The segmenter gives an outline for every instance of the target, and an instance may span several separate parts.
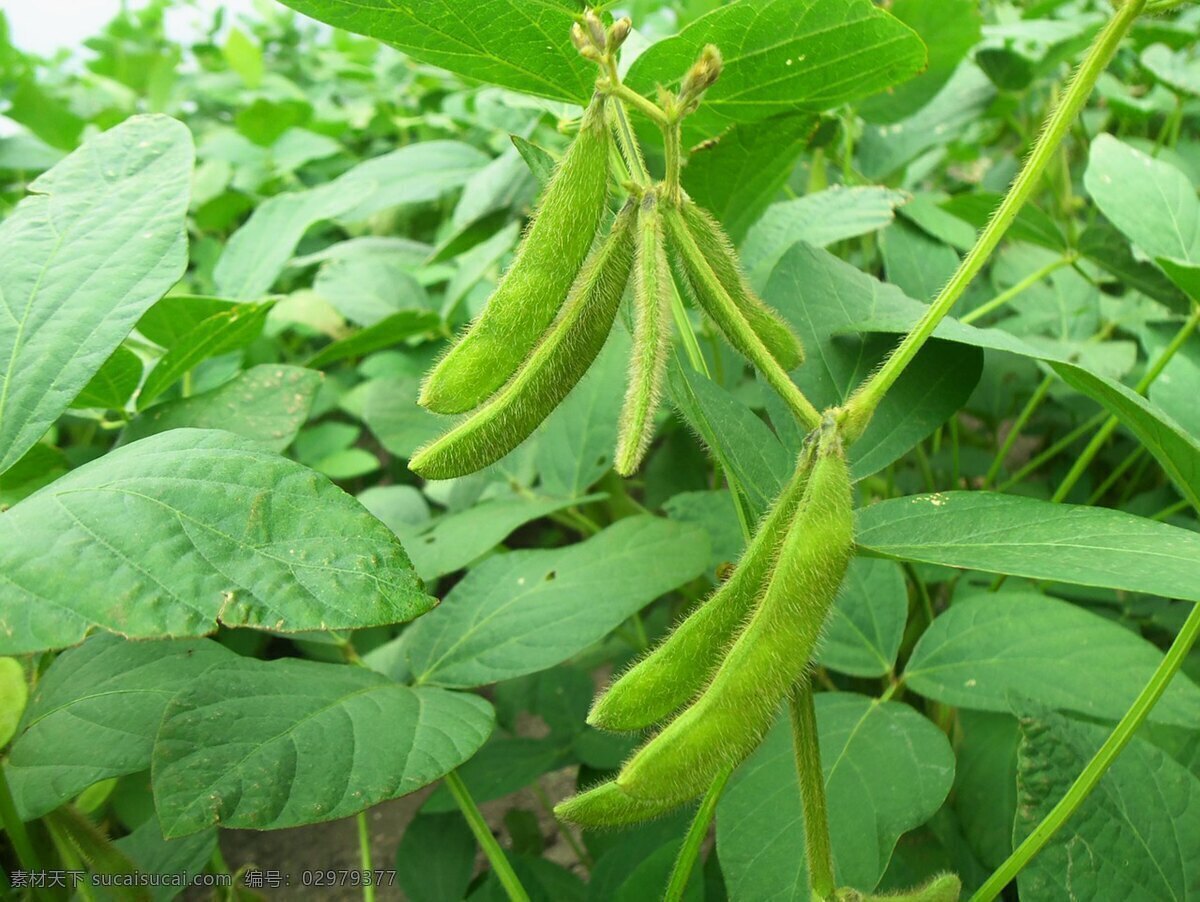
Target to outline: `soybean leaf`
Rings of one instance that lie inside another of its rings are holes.
[[[440,607],[407,630],[398,641],[417,684],[465,687],[484,685],[552,667],[598,641],[651,601],[703,573],[709,555],[705,534],[697,528],[645,515],[622,519],[586,541],[562,549],[518,551],[485,560],[453,588]]]
[[[68,462],[62,451],[44,443],[39,443],[32,446],[20,460],[4,473],[0,475],[0,512],[26,497],[56,479],[68,469]]]
[[[926,63],[925,47],[913,31],[867,0],[747,0],[718,8],[691,23],[677,36],[660,41],[641,54],[630,68],[626,81],[634,89],[649,96],[659,84],[675,89],[706,43],[719,46],[724,62],[721,78],[706,94],[701,109],[687,121],[693,131],[716,134],[732,123],[754,122],[790,112],[827,110],[881,90],[916,74]]]
[[[222,429],[243,436],[270,450],[281,452],[290,445],[305,422],[322,381],[321,374],[311,369],[279,364],[261,364],[244,371],[217,388],[190,397],[153,406],[131,421],[122,434],[122,442],[127,443],[172,429],[183,428]]]
[[[99,408],[115,410],[123,409],[141,382],[144,366],[141,357],[124,345],[120,345],[95,374],[71,404],[71,408]]]
[[[167,838],[187,835],[214,826],[274,829],[342,818],[431,783],[471,757],[492,731],[494,715],[490,705],[479,696],[403,686],[364,668],[287,659],[266,662],[240,657],[210,669],[176,694],[167,705],[153,748],[152,780],[157,814]]]
[[[1200,200],[1187,176],[1169,163],[1154,159],[1109,135],[1101,134],[1093,141],[1084,181],[1088,191],[1105,216],[1136,245],[1158,263],[1184,292],[1200,302],[1200,213]]]
[[[430,311],[405,310],[391,315],[369,327],[358,331],[347,337],[329,344],[306,361],[309,367],[320,368],[347,358],[364,356],[375,351],[394,346],[407,339],[432,332],[440,326],[441,321],[437,314]]]
[[[162,885],[150,887],[151,898],[167,902],[178,895],[178,888],[169,884],[183,877],[192,880],[210,863],[217,846],[217,829],[211,829],[173,840],[164,839],[158,820],[151,816],[128,835],[114,841],[113,845],[132,860],[140,873],[161,875],[165,878]]]
[[[24,667],[16,658],[0,658],[0,747],[6,746],[15,734],[28,700],[28,687]]]
[[[1029,591],[1010,591],[956,597],[951,609],[938,616],[919,641],[905,670],[905,683],[914,691],[949,705],[993,711],[1012,711],[1015,698],[1028,698],[1048,708],[1074,711],[1096,719],[1119,720],[1163,659],[1157,648],[1134,632],[1075,605]],[[1184,674],[1178,674],[1149,716],[1157,722],[1185,726],[1200,723],[1200,690]]]
[[[166,352],[150,372],[138,395],[138,407],[142,410],[184,375],[205,359],[246,347],[261,334],[273,302],[259,304],[241,304],[205,319],[180,338],[179,342]]]
[[[684,185],[693,200],[716,216],[734,241],[739,241],[757,220],[785,182],[816,124],[812,114],[800,113],[776,117],[762,122],[737,125],[723,133],[715,140],[700,145],[691,152],[683,175]]]
[[[893,702],[881,702],[851,693],[822,694],[815,697],[820,749],[828,801],[829,823],[838,885],[870,892],[883,874],[900,835],[924,823],[940,807],[951,787],[955,762],[945,735],[912,708]],[[736,771],[717,811],[717,843],[721,864],[733,899],[809,900],[803,817],[790,730],[783,721],[774,727],[756,753]]]
[[[137,331],[144,337],[167,350],[175,347],[202,322],[220,313],[231,311],[238,305],[235,301],[215,297],[187,295],[169,295],[156,302],[137,322]]]
[[[332,261],[322,266],[314,281],[313,290],[350,322],[360,327],[374,326],[401,311],[417,311],[427,309],[431,304],[423,287],[407,269],[394,261],[352,258]]]
[[[1200,96],[1200,63],[1193,48],[1189,51],[1173,52],[1167,45],[1159,43],[1146,48],[1141,55],[1141,63],[1161,82],[1166,84],[1177,92]]]
[[[227,432],[178,428],[123,447],[70,473],[11,508],[0,519],[0,580],[7,587],[0,599],[0,652],[26,652],[73,645],[95,627],[137,638],[204,635],[219,623],[285,631],[350,628],[395,623],[423,614],[436,602],[424,594],[404,552],[390,531],[322,476]],[[62,548],[70,548],[72,567],[61,566]]]
[[[553,742],[542,739],[497,736],[490,741],[460,769],[459,775],[476,801],[482,803],[501,798],[519,790],[559,765],[562,753]],[[424,813],[443,813],[457,810],[457,803],[452,795],[443,784],[431,794],[420,810]]]
[[[357,222],[376,212],[396,206],[431,201],[462,185],[472,173],[488,162],[488,156],[469,145],[452,141],[427,141],[407,146],[360,164],[333,181],[308,190],[273,196],[257,207],[247,222],[229,239],[213,273],[216,284],[222,295],[241,300],[256,300],[268,292],[289,261],[305,232],[317,222],[335,218]]]
[[[570,29],[580,7],[570,0],[547,0],[533,5],[512,0],[490,0],[465,4],[449,0],[421,0],[400,4],[384,0],[280,0],[289,7],[339,28],[373,37],[400,49],[415,59],[444,68],[470,78],[553,99],[583,104],[592,93],[595,65],[581,58],[569,41]]]
[[[1193,853],[1200,845],[1200,781],[1162,751],[1135,737],[1071,818],[1017,877],[1021,899],[1035,902],[1066,898],[1193,899],[1200,884],[1200,857]],[[1059,714],[1045,713],[1022,719],[1018,766],[1019,804],[1013,839],[1021,841],[1058,802],[1107,736],[1107,728],[1073,721]]]
[[[1200,534],[1119,511],[1064,504],[984,492],[958,491],[885,500],[859,511],[856,539],[861,550],[879,556],[1081,585],[1118,589],[1200,602]]]
[[[138,116],[94,138],[29,185],[31,192],[0,225],[0,407],[0,473],[15,464],[67,407],[120,344],[143,313],[184,273],[188,251],[184,227],[193,154],[190,133],[181,123],[163,116]]]
[[[207,640],[182,640],[155,642],[130,642],[111,635],[98,635],[58,656],[36,685],[9,756],[6,772],[18,808],[25,819],[40,817],[99,781],[148,769],[154,736],[166,704],[178,689],[206,669],[233,656],[225,647]]]
[[[1011,715],[962,709],[957,712],[958,728],[961,735],[956,744],[955,807],[966,838],[985,867],[997,868],[1012,851],[1013,826],[1017,807],[1017,750],[1020,738],[1017,719]]]
[[[463,817],[458,811],[437,814],[420,813],[405,828],[396,853],[396,878],[407,899],[413,902],[444,902],[449,899],[465,899],[473,873],[477,849],[475,838]]]
[[[372,381],[365,389],[363,420],[371,431],[389,452],[405,459],[410,458],[416,449],[445,432],[444,419],[417,405],[418,380],[411,378],[380,378]]]
[[[823,666],[845,673],[862,677],[884,676],[893,670],[903,635],[908,611],[907,589],[901,568],[893,562],[859,557],[853,560],[844,579],[826,629],[817,660]]]

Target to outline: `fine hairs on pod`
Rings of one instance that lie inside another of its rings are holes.
[[[448,432],[416,452],[408,464],[411,470],[428,479],[445,479],[470,474],[497,461],[523,442],[565,397],[592,364],[609,335],[630,274],[633,259],[636,205],[631,202],[617,215],[609,234],[587,261],[559,316],[522,366],[497,395]]]
[[[585,112],[579,133],[556,170],[519,247],[516,258],[489,299],[483,312],[433,368],[423,385],[418,403],[435,413],[452,414],[473,410],[494,394],[515,374],[561,309],[593,245],[607,207],[611,137],[606,117],[606,97],[597,93]]]

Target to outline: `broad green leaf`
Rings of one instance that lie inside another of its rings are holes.
[[[1135,736],[1073,816],[1018,876],[1020,898],[1029,902],[1045,902],[1067,898],[1090,899],[1124,899],[1152,902],[1195,899],[1200,891],[1200,857],[1194,853],[1200,846],[1200,781],[1164,753]],[[1107,728],[1073,721],[1057,714],[1047,713],[1022,719],[1018,765],[1018,803],[1014,839],[1022,840],[1058,802],[1107,736]]]
[[[98,635],[60,655],[37,683],[9,757],[6,773],[22,817],[39,817],[101,780],[147,770],[153,742],[164,707],[177,690],[206,669],[233,656],[225,647],[207,640],[183,640],[156,642],[130,642],[111,635]]]
[[[394,314],[369,327],[358,331],[323,348],[307,361],[307,366],[318,369],[348,358],[364,356],[375,351],[391,347],[415,336],[431,333],[441,325],[440,317],[432,312],[406,310]]]
[[[1184,173],[1169,163],[1158,160],[1106,134],[1101,134],[1092,143],[1084,184],[1095,203],[1109,220],[1137,246],[1165,269],[1167,275],[1196,300],[1200,302],[1200,202],[1195,187]]]
[[[180,338],[179,342],[166,352],[149,373],[138,395],[138,408],[144,409],[166,390],[203,360],[246,347],[261,335],[273,302],[258,304],[241,304],[205,319]]]
[[[817,658],[820,665],[858,677],[877,677],[892,673],[903,636],[908,610],[907,588],[901,568],[893,562],[859,557],[852,561],[828,621]]]
[[[687,121],[693,130],[715,135],[733,123],[753,122],[796,111],[821,112],[885,89],[916,74],[926,63],[925,47],[914,32],[867,0],[747,0],[719,8],[689,24],[679,35],[654,44],[637,58],[625,79],[632,89],[651,96],[659,83],[675,90],[706,44],[718,45],[724,62],[721,77],[705,94],[703,106]]]
[[[881,247],[888,283],[894,285],[911,298],[933,298],[946,283],[959,264],[959,258],[954,249],[935,239],[922,230],[905,221],[899,221],[884,231],[881,237]]]
[[[27,703],[28,692],[25,669],[17,659],[4,657],[0,659],[0,748],[6,746],[15,733]]]
[[[671,367],[670,388],[673,401],[693,428],[699,433],[725,468],[735,477],[752,515],[757,516],[765,512],[775,498],[794,465],[792,457],[762,420],[744,404],[711,380],[682,364]]]
[[[1028,591],[1008,590],[1004,592],[956,596],[953,605],[938,617],[920,639],[905,669],[905,684],[914,691],[951,706],[1008,712],[1025,697],[1044,707],[1077,712],[1095,719],[1118,720],[1162,661],[1161,651],[1133,631],[1070,603]],[[1157,722],[1185,726],[1200,724],[1200,690],[1184,674],[1178,675],[1149,716]]]
[[[414,311],[427,309],[431,304],[423,287],[407,269],[393,261],[368,259],[334,260],[322,266],[314,281],[313,290],[350,322],[361,327],[374,326],[401,311]]]
[[[127,443],[172,429],[181,428],[221,429],[243,436],[270,450],[281,452],[291,444],[306,420],[322,381],[322,374],[310,369],[282,364],[263,364],[248,369],[217,388],[194,396],[153,406],[131,421],[122,434],[122,442]]]
[[[822,764],[828,800],[829,824],[838,885],[869,892],[880,880],[901,834],[924,823],[940,807],[951,787],[955,762],[945,735],[912,708],[895,702],[878,702],[853,693],[819,693],[816,705]],[[767,899],[809,901],[803,818],[789,725],[780,721],[754,755],[736,771],[717,809],[717,846],[722,867],[733,902]]]
[[[142,359],[125,345],[120,345],[113,353],[71,403],[71,408],[96,408],[119,410],[123,409],[140,384],[144,369]]]
[[[484,685],[552,667],[598,641],[650,602],[704,572],[709,554],[704,533],[696,528],[652,517],[639,516],[623,519],[588,540],[562,549],[517,551],[485,560],[453,588],[440,607],[405,631],[399,640],[414,680],[419,684],[464,687]]]
[[[861,550],[877,556],[1088,586],[1116,589],[1200,602],[1200,534],[1115,510],[1046,502],[1031,498],[982,492],[956,491],[886,500],[859,510],[856,540]]]
[[[0,474],[18,461],[77,396],[132,329],[137,320],[184,272],[188,250],[184,228],[193,155],[190,134],[180,122],[161,116],[137,116],[91,140],[29,186],[32,193],[0,224]]]
[[[12,91],[6,91],[8,103],[5,113],[6,118],[25,125],[33,134],[50,145],[67,150],[73,149],[78,145],[80,136],[87,123],[53,94],[44,90],[34,78],[26,76]]]
[[[869,122],[892,123],[910,116],[931,100],[950,78],[959,64],[979,40],[982,34],[980,7],[974,0],[896,0],[889,7],[890,12],[919,35],[928,50],[928,64],[920,74],[891,88],[887,92],[871,98],[859,106],[859,110]]]
[[[166,350],[176,347],[203,322],[221,313],[229,312],[238,306],[238,302],[214,297],[187,295],[170,295],[158,301],[137,321],[137,331],[143,336]]]
[[[220,624],[286,631],[354,628],[408,620],[432,608],[395,536],[356,502],[319,475],[227,432],[178,428],[123,447],[64,476],[0,515],[0,582],[7,587],[0,599],[0,651],[16,653],[69,646],[97,627],[136,638],[202,636]]]
[[[267,293],[287,264],[306,231],[317,222],[335,218],[350,222],[359,221],[374,213],[397,206],[431,201],[462,185],[472,173],[488,162],[488,156],[468,144],[451,141],[429,141],[414,144],[363,162],[331,182],[307,190],[273,196],[257,207],[247,222],[229,240],[214,270],[215,283],[222,295],[241,300],[257,300]]]
[[[815,117],[805,113],[780,116],[762,122],[738,125],[723,133],[716,140],[703,143],[692,150],[683,173],[684,186],[693,200],[717,217],[735,242],[740,240],[758,219],[786,181],[816,125]]]
[[[1153,44],[1141,53],[1141,63],[1161,82],[1178,92],[1200,97],[1200,61],[1197,57],[1194,46],[1188,50],[1173,52],[1166,44]]]
[[[233,27],[229,32],[221,52],[228,66],[240,77],[247,87],[252,89],[260,86],[264,76],[264,65],[262,49],[239,28]]]
[[[517,496],[483,501],[460,512],[448,514],[435,521],[428,529],[401,536],[418,575],[421,579],[429,581],[462,568],[489,551],[520,526],[576,504],[585,503],[590,499],[565,499]]]
[[[959,737],[956,742],[955,807],[967,840],[983,865],[990,868],[998,867],[1011,853],[1014,820],[1017,807],[1017,749],[1020,737],[1017,719],[1011,715],[963,709],[957,712]]]
[[[211,829],[173,840],[166,840],[156,818],[150,817],[128,835],[114,841],[114,846],[130,858],[142,874],[162,875],[163,885],[150,888],[151,897],[158,902],[168,902],[179,895],[179,888],[169,884],[183,877],[192,880],[210,863],[217,848],[217,829]]]
[[[414,378],[380,378],[372,381],[365,389],[363,421],[384,447],[391,453],[405,459],[410,458],[416,449],[441,435],[445,430],[444,419],[419,406],[416,401],[420,382]]]
[[[501,798],[528,786],[541,776],[561,765],[562,752],[555,744],[546,740],[523,737],[494,737],[458,771],[476,803],[483,803]],[[421,808],[422,813],[443,813],[457,810],[458,806],[452,794],[443,784],[431,794]]]
[[[154,743],[152,777],[157,815],[167,838],[189,835],[214,825],[236,828],[275,829],[342,818],[435,781],[471,757],[492,731],[494,715],[490,705],[477,695],[403,686],[365,668],[288,659],[269,661],[239,658],[211,668],[178,692],[168,703]]]
[[[451,0],[415,0],[402,4],[381,0],[283,0],[290,8],[339,28],[373,37],[400,49],[410,56],[470,78],[553,99],[583,104],[592,93],[595,65],[581,58],[570,41],[570,28],[581,8],[570,0],[547,0],[531,5],[512,0],[488,0],[465,4]]]
[[[39,443],[32,446],[20,460],[0,476],[0,512],[6,509],[51,482],[69,469],[68,461],[62,451],[47,444]]]
[[[439,814],[419,814],[405,828],[396,853],[396,881],[410,902],[445,902],[449,899],[464,899],[473,874],[477,850],[476,840],[461,813],[455,811]]]
[[[742,262],[758,283],[763,284],[784,255],[793,245],[803,242],[816,247],[824,247],[839,241],[877,231],[893,222],[895,209],[908,201],[909,195],[888,188],[872,186],[849,188],[837,187],[772,205],[750,230],[742,250]]]
[[[1191,340],[1180,347],[1160,375],[1150,387],[1149,398],[1155,406],[1178,424],[1181,432],[1194,437],[1200,437],[1200,406],[1195,402],[1200,395],[1200,341]],[[1153,324],[1140,336],[1146,344],[1148,356],[1152,359],[1158,359],[1176,333],[1176,323]]]

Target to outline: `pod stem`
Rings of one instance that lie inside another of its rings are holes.
[[[858,388],[848,403],[846,412],[847,438],[852,441],[862,434],[883,397],[904,371],[984,266],[1039,183],[1047,168],[1054,159],[1059,146],[1086,103],[1097,81],[1115,54],[1122,40],[1146,6],[1148,0],[1125,0],[1098,35],[1059,101],[1053,108],[1035,145],[1002,201],[950,280],[929,306],[924,315],[870,379]]]
[[[811,680],[807,677],[795,686],[790,702],[790,710],[796,766],[804,816],[805,841],[812,898],[822,900],[833,899],[836,887],[834,872],[824,777],[820,756],[814,697]]]
[[[674,866],[664,897],[664,902],[681,902],[694,871],[695,865],[715,814],[717,805],[733,769],[726,769],[721,772],[711,785],[701,802],[687,833]]]
[[[486,823],[469,790],[457,771],[450,771],[443,779],[465,818],[470,828],[511,902],[530,902],[530,898],[524,888],[499,844]]]
[[[0,765],[0,823],[8,837],[21,867],[28,871],[37,871],[42,869],[39,857],[32,843],[25,824],[20,818],[12,795],[4,768]]]
[[[375,902],[375,890],[373,881],[374,871],[372,864],[370,828],[365,811],[360,811],[356,818],[360,857],[360,866],[365,876],[362,891],[363,902]]]
[[[971,898],[970,902],[989,902],[996,898],[1074,813],[1089,795],[1144,721],[1186,659],[1200,632],[1200,603],[1193,608],[1180,631],[1151,678],[1109,736],[1064,796]]]

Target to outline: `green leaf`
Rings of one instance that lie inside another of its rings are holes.
[[[777,117],[758,123],[736,125],[711,142],[705,142],[692,150],[683,173],[684,186],[693,200],[717,217],[735,242],[742,238],[776,196],[792,171],[797,156],[803,151],[817,123],[811,114],[802,113]]]
[[[398,312],[425,310],[431,305],[423,287],[407,269],[394,261],[356,258],[329,261],[322,266],[314,281],[313,290],[349,321],[360,327],[375,326]]]
[[[58,449],[46,444],[39,443],[32,446],[27,453],[8,470],[0,476],[0,512],[28,496],[60,476],[69,468],[65,455]]]
[[[460,186],[490,158],[470,145],[452,141],[425,141],[405,147],[361,163],[333,181],[308,190],[273,196],[256,207],[249,220],[231,236],[214,270],[214,279],[221,294],[241,300],[257,300],[268,292],[293,255],[297,244],[312,225],[335,217],[350,222],[359,221],[376,212],[402,205],[432,201]]]
[[[28,689],[24,668],[17,659],[0,657],[0,748],[5,747],[15,734],[27,703]]]
[[[176,347],[203,322],[218,314],[228,312],[239,306],[238,302],[220,298],[189,295],[169,295],[158,301],[137,321],[137,331],[143,336],[166,350]]]
[[[956,713],[961,738],[956,742],[955,807],[967,840],[983,865],[989,868],[998,867],[1012,851],[1013,826],[1017,807],[1017,750],[1020,737],[1017,719],[1010,715],[962,709]]]
[[[1135,737],[1073,816],[1018,876],[1020,899],[1037,902],[1069,898],[1089,899],[1173,900],[1195,899],[1200,885],[1200,857],[1194,853],[1200,846],[1200,781],[1158,749]],[[1047,713],[1022,719],[1018,777],[1019,804],[1014,839],[1022,840],[1061,798],[1107,736],[1107,728],[1072,721],[1058,714]]]
[[[552,99],[584,103],[592,92],[596,66],[581,58],[570,41],[570,29],[581,8],[571,0],[548,0],[532,5],[512,0],[493,0],[464,4],[449,0],[414,0],[403,5],[383,0],[283,0],[289,7],[339,28],[373,37],[400,49],[415,59],[444,68],[469,78]]]
[[[1070,603],[1028,591],[1008,590],[1002,592],[957,596],[952,606],[937,618],[920,639],[905,669],[905,684],[914,691],[948,705],[992,711],[1010,712],[1020,698],[1032,699],[1043,707],[1077,712],[1095,719],[1118,720],[1161,662],[1163,653],[1135,632]],[[1149,716],[1156,722],[1185,726],[1200,723],[1200,690],[1182,673],[1176,677]]]
[[[732,123],[753,122],[796,111],[821,112],[885,89],[917,73],[926,63],[925,48],[915,33],[868,0],[744,0],[719,8],[689,24],[679,35],[655,43],[637,58],[625,79],[631,88],[649,96],[659,83],[675,90],[706,44],[716,44],[722,52],[723,68],[719,81],[705,93],[703,105],[687,122],[693,130],[715,135]]]
[[[130,422],[121,435],[123,444],[173,429],[185,428],[222,429],[245,437],[270,450],[281,452],[291,444],[306,420],[322,381],[321,374],[311,369],[279,364],[264,364],[249,368],[215,389],[183,399],[155,405]]]
[[[490,705],[479,696],[403,686],[365,668],[287,659],[266,662],[242,657],[210,669],[176,694],[167,706],[154,744],[152,778],[157,815],[167,838],[187,835],[214,825],[235,828],[273,829],[339,819],[433,782],[471,757],[492,731],[494,715]]]
[[[137,116],[91,140],[29,186],[32,193],[0,225],[0,405],[0,474],[19,460],[75,398],[118,347],[140,317],[184,272],[188,252],[184,227],[193,155],[190,133],[180,122],[161,116]]]
[[[25,819],[42,816],[101,780],[148,769],[154,736],[166,704],[178,689],[207,668],[232,656],[222,645],[206,640],[150,642],[130,642],[111,635],[98,635],[58,656],[36,685],[5,768],[18,807]]]
[[[150,817],[131,833],[115,841],[113,845],[132,860],[140,873],[160,875],[164,878],[163,885],[150,888],[151,897],[158,902],[168,902],[179,894],[178,888],[169,884],[184,877],[191,881],[209,864],[217,847],[217,829],[211,829],[173,840],[166,840],[156,818]]]
[[[239,28],[235,27],[230,30],[222,50],[222,54],[229,67],[240,77],[247,87],[252,89],[260,86],[264,75],[264,62],[261,48]]]
[[[220,624],[286,631],[356,628],[408,620],[432,608],[395,537],[356,502],[314,472],[224,431],[176,429],[123,447],[64,476],[0,516],[0,581],[7,587],[0,599],[0,652],[25,652],[70,646],[96,627],[138,638],[204,635]],[[71,567],[63,566],[61,554],[69,552]]]
[[[1142,52],[1141,63],[1161,82],[1180,93],[1200,96],[1200,62],[1197,58],[1194,47],[1175,53],[1167,46],[1161,43],[1152,45]]]
[[[498,799],[520,790],[559,765],[562,754],[555,744],[541,739],[495,736],[458,771],[476,803],[484,803]],[[457,810],[457,802],[443,783],[432,793],[421,808],[422,813],[443,813]]]
[[[416,449],[441,435],[445,430],[444,419],[417,405],[418,381],[414,378],[382,378],[371,381],[365,389],[363,420],[387,451],[404,459],[410,458]]]
[[[138,395],[138,408],[144,409],[166,390],[203,360],[246,347],[261,335],[273,302],[258,304],[240,304],[228,310],[217,313],[199,323],[166,352],[150,372]]]
[[[144,369],[142,359],[125,345],[120,345],[109,357],[71,404],[71,408],[98,408],[112,410],[122,410],[140,384]]]
[[[817,659],[820,665],[858,677],[879,677],[892,673],[903,636],[908,610],[908,593],[902,569],[893,562],[857,557],[851,563],[828,621]]]
[[[1067,583],[1144,593],[1200,602],[1200,534],[1114,510],[1046,502],[1030,498],[982,492],[958,491],[885,500],[859,511],[856,539],[861,550],[883,557]]]
[[[464,899],[473,874],[477,850],[476,840],[465,820],[458,811],[439,814],[419,814],[405,828],[396,853],[396,880],[410,902],[445,902],[450,899]]]
[[[318,369],[351,357],[361,357],[378,350],[389,348],[415,336],[427,334],[436,330],[442,322],[436,313],[416,310],[405,310],[391,315],[367,328],[359,330],[347,337],[334,342],[321,349],[307,361],[307,366]]]
[[[828,799],[829,823],[838,885],[869,892],[880,880],[901,834],[924,823],[941,805],[951,788],[955,762],[945,735],[912,708],[895,702],[879,702],[851,693],[821,693],[815,699],[823,771]],[[721,865],[733,900],[777,899],[810,902],[803,821],[790,728],[782,721],[771,731],[758,751],[735,772],[717,812],[717,843]]]
[[[398,640],[417,683],[453,687],[480,686],[552,667],[598,641],[650,602],[704,572],[709,552],[704,532],[696,528],[652,517],[637,516],[623,519],[588,540],[562,549],[517,551],[485,560],[452,589],[442,606],[409,628]]]

